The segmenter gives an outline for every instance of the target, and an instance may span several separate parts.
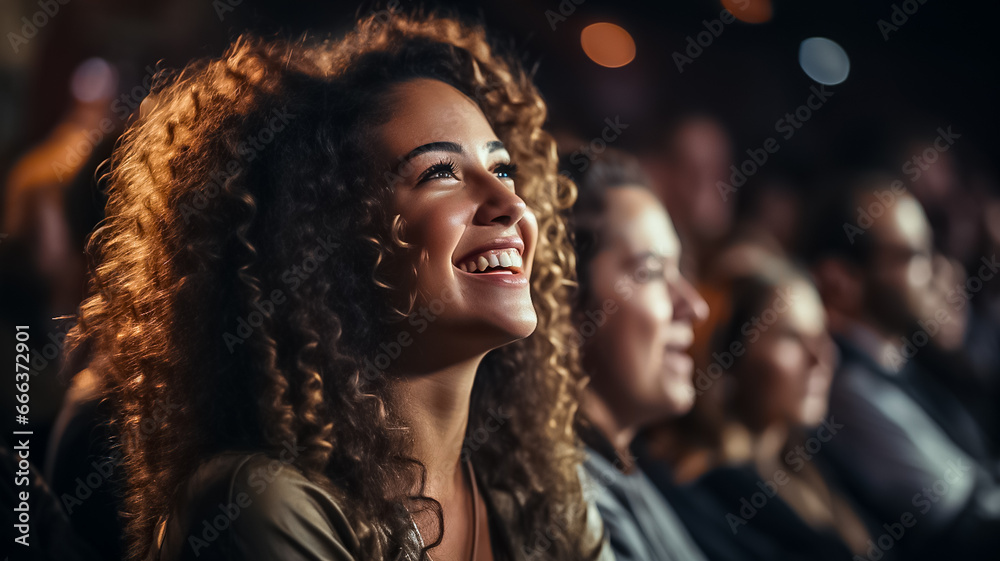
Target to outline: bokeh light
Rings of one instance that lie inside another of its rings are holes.
[[[739,20],[748,23],[758,24],[766,22],[770,20],[772,16],[772,5],[770,0],[722,0],[721,5],[733,14]]]
[[[113,96],[117,85],[117,72],[107,61],[101,58],[95,57],[83,61],[75,70],[72,76],[70,88],[74,98],[81,102],[88,103],[93,102]]]
[[[619,26],[611,23],[602,22],[587,26],[581,33],[581,44],[584,51],[589,58],[599,65],[610,68],[621,67],[628,64],[636,57],[636,47],[633,38],[626,30]]]
[[[837,85],[847,79],[850,69],[850,62],[846,51],[838,44],[832,40],[820,37],[813,37],[805,40],[801,43],[799,51],[799,63],[805,73],[816,82],[826,85]]]

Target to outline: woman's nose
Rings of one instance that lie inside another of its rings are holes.
[[[671,295],[674,302],[674,320],[687,320],[694,324],[701,323],[707,319],[709,312],[708,304],[691,283],[682,276],[678,276],[679,281],[672,285],[670,290],[675,293]]]
[[[490,173],[485,171],[475,174],[475,178],[469,178],[474,182],[480,203],[475,216],[475,223],[482,225],[499,224],[508,227],[520,221],[527,209],[526,203],[517,195],[511,187]]]

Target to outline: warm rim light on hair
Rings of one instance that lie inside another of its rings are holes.
[[[623,28],[612,23],[602,22],[587,26],[581,33],[581,46],[589,58],[599,65],[611,68],[617,68],[628,64],[635,58],[636,50],[635,43],[631,35]]]

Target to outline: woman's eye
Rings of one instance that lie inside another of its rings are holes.
[[[637,275],[639,281],[644,283],[646,282],[666,280],[666,274],[664,268],[657,268],[647,268],[645,275]]]
[[[498,178],[505,179],[516,179],[517,166],[514,164],[502,163],[504,164],[499,164],[494,168],[494,172]]]
[[[644,283],[656,281],[663,281],[667,279],[667,270],[663,262],[659,259],[655,257],[649,257],[640,264],[634,275],[637,281]]]
[[[453,179],[455,176],[455,165],[451,162],[441,162],[430,167],[422,174],[418,180],[418,183],[422,183],[429,180],[452,177]]]

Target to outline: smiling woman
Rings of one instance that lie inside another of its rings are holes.
[[[572,431],[581,377],[575,361],[567,291],[574,260],[562,214],[576,196],[573,184],[557,175],[554,142],[541,128],[547,108],[519,64],[492,51],[482,29],[444,18],[395,15],[387,21],[363,20],[345,39],[315,43],[275,43],[241,38],[222,58],[193,63],[156,90],[110,162],[108,218],[88,246],[97,266],[68,351],[90,348],[107,397],[119,407],[114,422],[126,458],[131,559],[569,559],[609,555],[597,515],[583,500],[578,470],[583,455]],[[264,128],[278,109],[289,122],[260,150],[243,154],[238,143]],[[149,422],[162,402],[176,405],[166,417]],[[476,449],[464,445],[476,433]]]
[[[406,225],[406,240],[422,249],[415,265],[415,285],[425,298],[449,290],[457,296],[435,325],[446,338],[432,341],[433,348],[456,348],[466,352],[481,347],[484,338],[497,346],[531,335],[537,322],[528,282],[538,237],[537,220],[516,191],[514,173],[510,155],[475,102],[454,87],[438,80],[423,78],[402,83],[392,90],[390,102],[400,108],[391,121],[379,128],[380,148],[387,157],[407,153],[403,160],[412,173],[399,173],[402,180],[395,188],[393,205]],[[445,132],[436,131],[436,124],[451,121]],[[442,134],[453,141],[436,141]],[[456,330],[446,328],[454,322]],[[474,329],[477,323],[485,329]]]

